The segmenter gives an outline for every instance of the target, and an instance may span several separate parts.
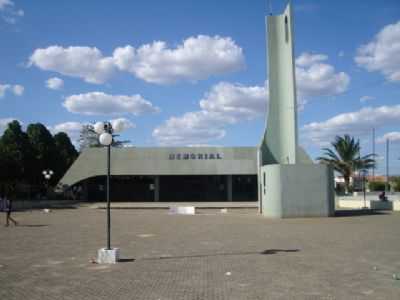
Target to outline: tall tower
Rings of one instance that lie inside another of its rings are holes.
[[[260,168],[259,172],[261,211],[264,216],[276,218],[331,216],[334,211],[333,176],[332,168],[326,165],[314,164],[304,151],[298,146],[296,88],[293,34],[293,20],[290,2],[282,14],[274,16],[268,16],[266,20],[267,26],[269,94],[269,106],[267,124],[260,148]]]
[[[264,136],[262,148],[262,159],[263,165],[268,164],[294,164],[298,162],[297,153],[298,146],[297,127],[297,112],[296,91],[295,68],[293,38],[293,21],[291,5],[288,4],[283,14],[275,16],[269,16],[266,18],[267,28],[268,69],[269,83],[269,105],[267,126],[267,130]]]

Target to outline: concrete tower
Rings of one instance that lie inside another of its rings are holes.
[[[298,146],[296,88],[293,34],[293,21],[291,5],[289,2],[283,14],[275,16],[268,16],[266,21],[268,32],[267,44],[268,54],[269,100],[267,126],[260,147],[260,170],[259,175],[261,207],[262,214],[269,217],[276,217],[280,218],[289,217],[329,216],[333,214],[334,210],[333,179],[333,171],[328,165],[315,165],[305,152]]]

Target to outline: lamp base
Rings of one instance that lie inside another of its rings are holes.
[[[120,249],[119,248],[105,249],[107,248],[102,248],[98,250],[97,263],[102,264],[114,264],[118,262],[120,253]]]

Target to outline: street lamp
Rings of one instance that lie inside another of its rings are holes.
[[[46,199],[47,197],[48,190],[49,186],[49,182],[51,178],[54,173],[52,170],[48,169],[44,170],[43,169],[42,173],[45,179],[46,187]]]
[[[113,140],[113,133],[122,130],[122,125],[118,125],[121,123],[116,123],[115,129],[110,122],[97,122],[94,126],[94,130],[99,136],[99,140],[100,144],[107,147],[107,170],[106,189],[107,211],[107,247],[103,248],[98,251],[98,263],[116,263],[119,258],[119,248],[111,248],[111,225],[110,202],[110,157],[111,147]]]

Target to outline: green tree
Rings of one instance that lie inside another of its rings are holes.
[[[9,184],[13,184],[25,182],[30,182],[33,176],[33,166],[34,158],[32,154],[33,153],[33,149],[31,145],[27,134],[23,132],[21,126],[18,121],[15,120],[9,123],[0,140],[0,166],[1,170],[0,180],[4,183]]]
[[[55,174],[54,173],[55,181],[59,181],[62,177],[78,156],[78,153],[67,134],[63,132],[60,132],[54,135],[54,139],[57,152],[58,162],[54,170]]]
[[[331,164],[335,170],[341,174],[344,177],[346,193],[348,193],[350,185],[350,179],[353,175],[356,170],[364,170],[369,169],[375,166],[374,154],[370,154],[360,157],[360,146],[359,141],[355,141],[354,138],[347,135],[342,136],[336,136],[334,141],[330,144],[334,149],[324,148],[324,156],[319,157],[316,159],[323,163]]]
[[[57,151],[55,142],[53,137],[49,130],[41,123],[36,123],[34,124],[30,124],[27,128],[27,134],[29,138],[31,144],[33,148],[34,157],[35,157],[34,169],[37,174],[33,181],[38,184],[43,182],[42,171],[46,169],[50,169],[54,170],[58,164],[57,155]],[[54,182],[54,179],[51,180]]]

